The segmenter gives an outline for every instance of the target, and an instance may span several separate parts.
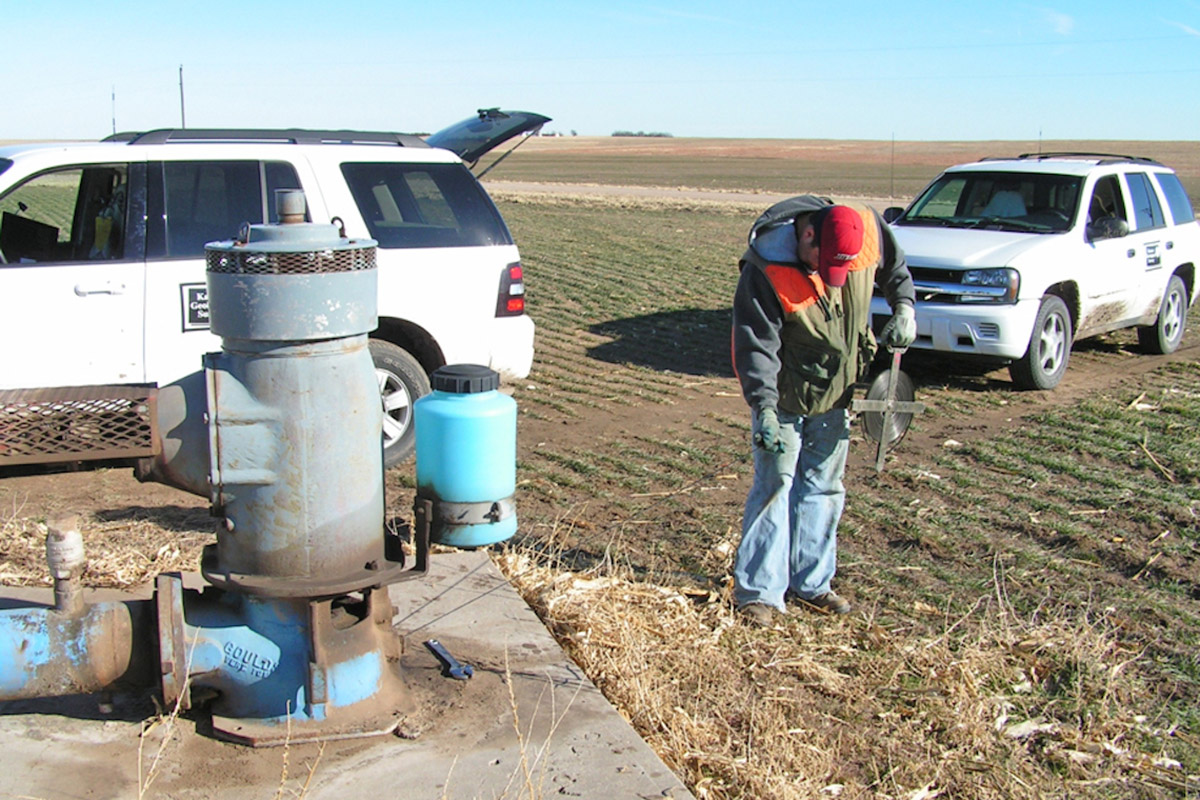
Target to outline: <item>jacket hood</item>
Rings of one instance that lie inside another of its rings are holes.
[[[795,266],[799,264],[796,254],[794,233],[785,234],[778,229],[784,226],[790,227],[795,218],[833,204],[831,199],[810,195],[802,195],[786,199],[773,205],[760,215],[751,227],[748,237],[748,251],[743,260],[761,264],[767,262]]]

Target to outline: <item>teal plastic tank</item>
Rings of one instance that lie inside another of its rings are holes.
[[[500,380],[498,373],[481,365],[461,364],[442,367],[431,375],[432,392],[414,402],[417,496],[433,502],[430,536],[432,542],[462,548],[484,547],[510,538],[518,529],[514,500],[516,476],[516,401],[498,391]]]

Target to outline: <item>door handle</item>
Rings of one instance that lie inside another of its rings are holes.
[[[1134,258],[1136,255],[1136,250],[1131,248],[1127,250],[1127,257],[1130,258]]]
[[[92,285],[84,284],[77,284],[74,288],[74,293],[78,296],[82,297],[99,294],[116,295],[124,294],[126,287],[123,283],[103,282],[105,283]]]

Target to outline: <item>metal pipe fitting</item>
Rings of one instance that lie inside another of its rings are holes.
[[[79,580],[86,565],[86,558],[77,515],[71,515],[47,522],[46,554],[48,567],[54,583],[55,610],[67,615],[76,615],[83,611],[82,586]]]

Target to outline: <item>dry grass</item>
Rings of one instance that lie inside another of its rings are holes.
[[[511,551],[498,557],[502,568],[572,656],[698,798],[937,797],[1003,798],[1108,794],[1131,796],[1200,792],[1196,776],[1185,776],[1167,753],[1171,747],[1195,747],[1181,731],[1157,728],[1156,711],[1138,666],[1140,653],[1123,648],[1105,609],[1017,618],[1005,598],[1005,578],[997,572],[992,592],[961,619],[944,619],[935,636],[898,636],[872,623],[869,613],[844,620],[797,612],[774,630],[753,629],[736,618],[726,592],[694,592],[632,579],[610,566],[584,574],[557,570],[527,553]],[[914,613],[938,614],[931,607]]]
[[[197,532],[180,532],[165,536],[161,526],[150,519],[130,519],[106,520],[84,515],[79,522],[88,559],[84,580],[88,587],[125,589],[150,584],[159,573],[174,571],[193,571],[198,569],[201,548],[212,540],[211,535]],[[11,586],[48,586],[52,583],[45,561],[46,524],[39,519],[22,516],[22,509],[14,509],[10,515],[0,520],[0,584]]]

